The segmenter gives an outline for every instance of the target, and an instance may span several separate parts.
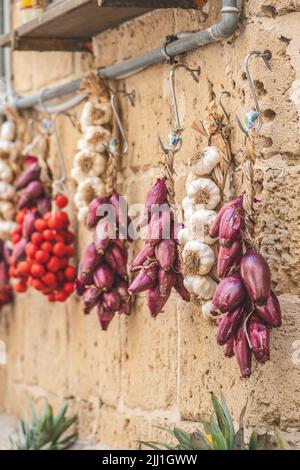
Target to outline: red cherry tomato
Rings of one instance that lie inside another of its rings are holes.
[[[45,220],[41,219],[38,219],[36,220],[34,225],[36,230],[40,232],[43,232],[47,227],[47,222],[46,224]]]
[[[17,233],[16,232],[13,236],[12,234],[11,240],[13,244],[17,244],[21,239],[21,235]]]
[[[47,265],[47,269],[52,272],[57,272],[60,268],[60,259],[54,256],[53,255]]]
[[[22,224],[24,220],[25,214],[25,212],[23,211],[19,211],[16,217],[16,222],[20,224]]]
[[[66,228],[68,227],[70,223],[69,218],[66,212],[62,211],[56,214],[56,219],[58,222],[61,228]]]
[[[61,258],[65,255],[66,251],[66,245],[64,243],[60,242],[56,243],[55,243],[53,247],[53,251],[54,255],[59,257]]]
[[[21,293],[25,292],[27,289],[28,288],[26,283],[21,281],[20,281],[15,284],[14,288],[16,292]]]
[[[52,212],[50,211],[48,212],[46,212],[43,217],[43,219],[47,222],[52,215]]]
[[[60,291],[55,294],[55,300],[60,302],[64,302],[67,298],[68,297],[67,293],[63,291]]]
[[[74,292],[74,288],[75,286],[74,282],[66,282],[63,287],[64,291],[69,295],[73,293]]]
[[[42,278],[43,283],[48,286],[51,286],[52,288],[57,285],[57,280],[55,274],[52,272],[47,272]]]
[[[55,302],[55,294],[54,293],[50,293],[48,296],[49,303],[50,302]]]
[[[61,209],[67,206],[68,202],[68,198],[64,195],[63,194],[59,194],[56,198],[55,201],[55,205],[56,203],[57,208]]]
[[[38,232],[34,232],[31,237],[31,241],[36,245],[38,245],[38,246],[42,244],[44,240],[44,238],[43,234],[42,234]]]
[[[50,242],[46,241],[47,242],[43,242],[41,246],[41,249],[44,251],[51,252],[52,250],[52,244]]]
[[[70,280],[72,280],[71,281],[75,279],[77,274],[76,270],[73,266],[69,265],[70,266],[67,266],[64,272],[65,279]]]
[[[43,264],[48,262],[50,258],[50,253],[48,251],[38,250],[35,255],[35,260]]]
[[[62,269],[66,268],[66,267],[68,264],[68,258],[64,258],[66,257],[60,259],[60,269]]]
[[[32,275],[33,276],[38,278],[42,277],[45,273],[45,270],[44,266],[38,263],[34,262],[32,266],[31,267],[30,272]]]
[[[70,244],[74,241],[74,237],[75,238],[73,233],[69,231],[66,231],[64,236],[65,240],[65,242],[68,244]]]
[[[66,248],[66,253],[69,258],[74,256],[74,247],[70,245],[69,244]]]
[[[25,248],[25,252],[28,258],[29,257],[30,259],[34,259],[35,255],[38,250],[38,246],[32,243],[28,243]]]
[[[18,274],[16,268],[13,266],[12,265],[9,269],[9,276],[12,277],[18,277]]]
[[[45,287],[42,281],[38,279],[33,279],[31,282],[32,287],[33,287],[37,290],[42,291]]]
[[[17,266],[17,272],[21,275],[28,276],[30,272],[30,267],[28,263],[29,262],[23,261],[21,262],[19,262]]]
[[[54,240],[56,236],[54,231],[49,229],[47,229],[43,232],[43,236],[46,241],[49,241]]]

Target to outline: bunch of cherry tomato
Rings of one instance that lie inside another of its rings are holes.
[[[48,297],[48,300],[52,302],[64,302],[74,292],[74,284],[76,276],[76,269],[71,265],[69,261],[74,255],[74,246],[73,248],[74,235],[69,229],[70,222],[67,213],[62,210],[68,203],[68,198],[64,195],[60,194],[55,198],[55,203],[57,210],[45,213],[44,216],[39,216],[36,208],[30,209],[24,209],[19,211],[16,218],[18,225],[12,236],[12,241],[15,246],[22,238],[23,223],[26,213],[30,211],[37,213],[37,217],[34,223],[34,230],[25,247],[25,259],[17,261],[11,257],[10,262],[10,276],[14,278],[18,278],[18,282],[14,286],[15,291],[19,293],[26,291],[29,285]]]

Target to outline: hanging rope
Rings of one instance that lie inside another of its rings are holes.
[[[175,188],[174,177],[175,173],[174,166],[174,159],[175,153],[173,150],[167,149],[166,154],[165,152],[165,157],[161,163],[163,168],[163,176],[164,174],[167,190],[167,199],[170,206],[174,206],[175,204]]]

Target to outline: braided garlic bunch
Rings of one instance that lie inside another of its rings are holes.
[[[74,165],[71,174],[78,186],[74,199],[78,212],[78,220],[82,222],[86,222],[89,204],[96,198],[103,198],[106,194],[105,181],[103,177],[106,169],[108,157],[107,149],[111,138],[111,132],[112,110],[108,95],[97,81],[96,77],[90,76],[86,78],[86,85],[89,89],[89,99],[84,105],[80,121],[80,126],[83,136],[79,141],[77,146],[78,150],[74,158]]]
[[[1,125],[0,134],[0,237],[3,241],[9,239],[12,231],[16,228],[16,224],[13,221],[15,214],[15,206],[16,192],[13,184],[19,170],[17,162],[20,152],[21,145],[17,139],[17,128],[15,122],[9,119]]]

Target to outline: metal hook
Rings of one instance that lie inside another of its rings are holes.
[[[178,68],[185,68],[191,75],[194,80],[199,83],[198,75],[200,74],[202,68],[198,67],[197,69],[192,69],[185,64],[176,64],[172,69],[170,73],[169,77],[171,84],[171,90],[173,103],[173,107],[175,115],[176,121],[176,127],[169,134],[168,139],[168,143],[167,147],[164,146],[161,139],[158,134],[158,141],[163,152],[166,153],[171,149],[176,153],[181,149],[182,143],[182,135],[183,129],[181,125],[179,114],[177,98],[175,88],[175,73]]]
[[[241,130],[247,135],[249,134],[251,128],[255,127],[253,122],[258,118],[258,125],[256,128],[256,132],[260,131],[263,123],[262,118],[261,111],[258,100],[256,94],[254,85],[251,76],[249,69],[249,62],[250,58],[254,55],[254,56],[262,58],[267,68],[271,71],[271,66],[269,62],[272,57],[272,54],[270,50],[265,50],[264,52],[256,51],[252,51],[248,53],[246,57],[244,62],[245,66],[245,70],[247,79],[255,106],[255,111],[252,115],[250,119],[251,119],[251,124],[249,121],[249,127],[247,128],[243,126],[239,118],[237,116],[237,122]]]
[[[112,109],[116,119],[121,135],[123,140],[123,144],[122,153],[123,155],[127,153],[128,149],[128,142],[126,134],[116,106],[116,96],[119,94],[123,94],[121,95],[127,96],[132,106],[134,106],[135,93],[134,89],[133,91],[129,93],[125,91],[121,90],[115,90],[111,95],[111,103]]]
[[[219,106],[221,107],[224,114],[226,118],[228,123],[230,122],[230,114],[227,112],[223,103],[223,96],[231,97],[231,93],[225,90],[219,94],[218,101]]]

